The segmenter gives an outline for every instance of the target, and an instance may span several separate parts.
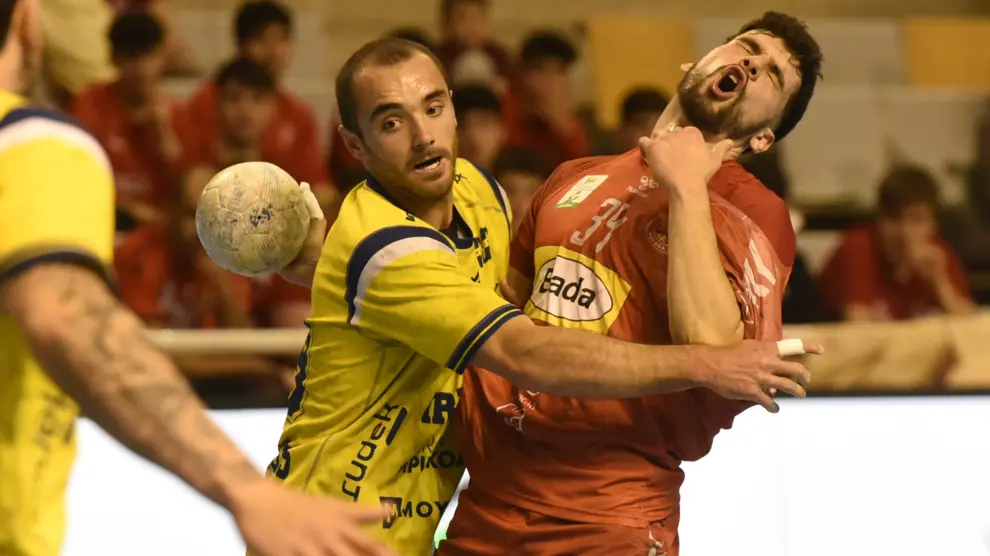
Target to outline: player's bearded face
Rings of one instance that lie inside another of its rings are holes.
[[[707,135],[718,135],[740,140],[775,125],[789,100],[799,86],[800,78],[783,41],[764,33],[753,31],[737,37],[732,41],[713,50],[689,69],[678,87],[678,99],[687,120]]]
[[[413,201],[432,201],[446,198],[452,188],[457,154],[456,121],[449,91],[441,73],[432,60],[422,55],[417,55],[406,62],[389,68],[373,68],[375,81],[369,104],[372,108],[369,125],[363,126],[362,148],[364,165],[378,181],[398,197],[404,197]]]

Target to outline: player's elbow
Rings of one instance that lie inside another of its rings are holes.
[[[544,391],[553,386],[548,383],[546,368],[540,364],[539,358],[541,339],[541,327],[536,326],[529,318],[513,318],[488,339],[478,352],[472,363],[504,378],[520,389],[531,391]]]

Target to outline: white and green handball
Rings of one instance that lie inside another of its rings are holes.
[[[247,162],[231,166],[217,173],[204,188],[196,210],[196,226],[199,239],[209,257],[225,270],[244,276],[260,276],[280,271],[299,255],[307,238],[311,218],[322,213],[308,185],[299,183],[278,166],[264,162]]]

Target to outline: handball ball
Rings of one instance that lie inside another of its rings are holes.
[[[211,179],[204,189],[196,210],[196,228],[199,239],[209,257],[225,270],[244,276],[258,276],[280,271],[296,258],[301,251],[307,236],[311,215],[306,196],[312,197],[308,186],[299,184],[281,168],[267,162],[247,162],[231,166],[221,171]]]

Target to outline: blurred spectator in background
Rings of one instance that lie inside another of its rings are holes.
[[[248,59],[236,59],[222,67],[215,80],[219,120],[219,134],[216,142],[197,152],[189,162],[190,167],[183,184],[187,198],[198,199],[205,185],[217,171],[232,164],[261,159],[265,133],[276,109],[277,91],[274,79],[265,66]],[[310,293],[308,289],[291,284],[277,276],[255,281],[253,293],[254,322],[272,327],[301,327],[310,310]]]
[[[505,137],[505,128],[502,115],[502,108],[498,97],[491,89],[483,85],[469,85],[454,90],[452,99],[457,119],[457,123],[459,155],[480,167],[490,172],[503,145]]]
[[[965,267],[969,270],[990,271],[990,102],[988,102],[981,118],[977,123],[974,162],[967,175],[967,197],[964,203],[947,211],[942,220],[942,229],[947,241],[960,256]]]
[[[436,47],[425,30],[415,27],[399,27],[388,32],[385,36],[388,37],[399,38],[420,44],[433,52]]]
[[[253,0],[242,4],[236,15],[234,25],[238,57],[250,59],[266,67],[276,84],[273,114],[265,130],[259,159],[278,165],[299,181],[308,182],[328,213],[334,200],[329,188],[320,147],[316,123],[313,113],[306,103],[283,88],[280,84],[291,60],[293,51],[292,35],[293,25],[291,14],[282,4],[269,0]],[[192,95],[186,108],[190,122],[195,122],[197,142],[190,147],[210,154],[220,140],[220,115],[218,111],[217,88],[215,82],[210,82]]]
[[[570,70],[577,57],[577,52],[570,42],[557,32],[541,31],[533,34],[525,41],[521,53],[521,66],[509,118],[508,145],[533,151],[555,166],[565,161],[590,155],[591,150],[590,137],[577,112]]]
[[[499,155],[494,164],[493,174],[497,181],[506,192],[512,210],[514,230],[518,230],[518,226],[524,221],[523,216],[528,209],[533,195],[538,188],[547,180],[554,169],[548,165],[538,156],[526,150],[509,148],[503,150]]]
[[[123,301],[151,326],[165,328],[236,328],[251,327],[252,287],[249,279],[227,272],[215,265],[206,255],[198,241],[195,224],[195,205],[191,203],[181,205],[175,202],[175,217],[167,221],[147,224],[136,230],[117,246],[115,253],[115,269],[119,278],[120,294]]]
[[[141,9],[150,10],[162,24],[165,30],[164,57],[164,74],[169,77],[176,76],[194,76],[199,74],[199,69],[196,64],[192,53],[188,45],[174,29],[169,12],[167,0],[109,0],[110,4],[118,15],[134,9]]]
[[[106,39],[108,30],[114,18],[113,10],[106,0],[39,0],[42,30],[44,37],[44,57],[42,68],[48,100],[63,110],[69,111],[75,96],[88,86],[113,80],[116,75],[111,59],[109,44]],[[43,95],[37,98],[43,101]]]
[[[856,321],[902,320],[933,314],[965,314],[974,310],[965,273],[957,257],[938,235],[936,220],[939,208],[938,186],[931,174],[922,168],[902,165],[891,170],[881,183],[874,224],[849,231],[822,271],[819,281],[827,310],[845,320]]]
[[[826,319],[822,305],[821,292],[804,255],[798,250],[795,255],[790,277],[783,297],[782,314],[784,324],[802,324],[820,322]],[[740,159],[741,165],[758,179],[771,191],[786,202],[789,202],[790,180],[783,167],[780,155],[782,146],[761,153],[747,155]],[[792,227],[797,235],[803,226],[803,216],[794,208],[790,207]]]
[[[218,72],[212,84],[216,103],[214,111],[218,125],[217,134],[214,141],[200,144],[188,158],[189,170],[185,178],[185,187],[190,198],[198,198],[206,184],[217,171],[234,164],[255,160],[262,160],[265,136],[276,110],[276,84],[271,74],[265,66],[245,57],[226,63]],[[188,143],[195,142],[199,131],[190,125]]]
[[[114,170],[117,208],[139,224],[165,217],[166,199],[178,185],[183,155],[179,139],[182,128],[182,113],[178,106],[160,87],[164,61],[164,30],[155,16],[145,11],[130,11],[124,13],[113,22],[109,32],[113,61],[118,71],[118,79],[108,83],[90,86],[78,95],[72,108],[73,115],[86,126],[102,144]]]
[[[500,44],[492,37],[488,9],[488,2],[484,0],[441,0],[441,20],[443,35],[442,42],[435,48],[435,53],[447,71],[451,86],[456,87],[469,84],[486,84],[498,94],[504,93],[512,75],[513,62],[508,50]]]
[[[643,87],[635,89],[626,95],[621,105],[621,124],[615,135],[614,154],[620,154],[638,147],[638,138],[650,136],[657,121],[669,102],[668,97],[658,90],[650,87]]]
[[[114,267],[119,279],[119,296],[151,328],[200,329],[233,328],[252,328],[253,286],[249,279],[225,271],[210,260],[198,241],[195,224],[196,201],[183,196],[180,189],[175,189],[170,200],[170,212],[176,216],[170,220],[146,224],[129,235],[115,250]],[[284,367],[262,357],[225,355],[212,356],[181,356],[176,359],[181,368],[197,377],[206,377],[229,374],[268,374],[285,371]]]

